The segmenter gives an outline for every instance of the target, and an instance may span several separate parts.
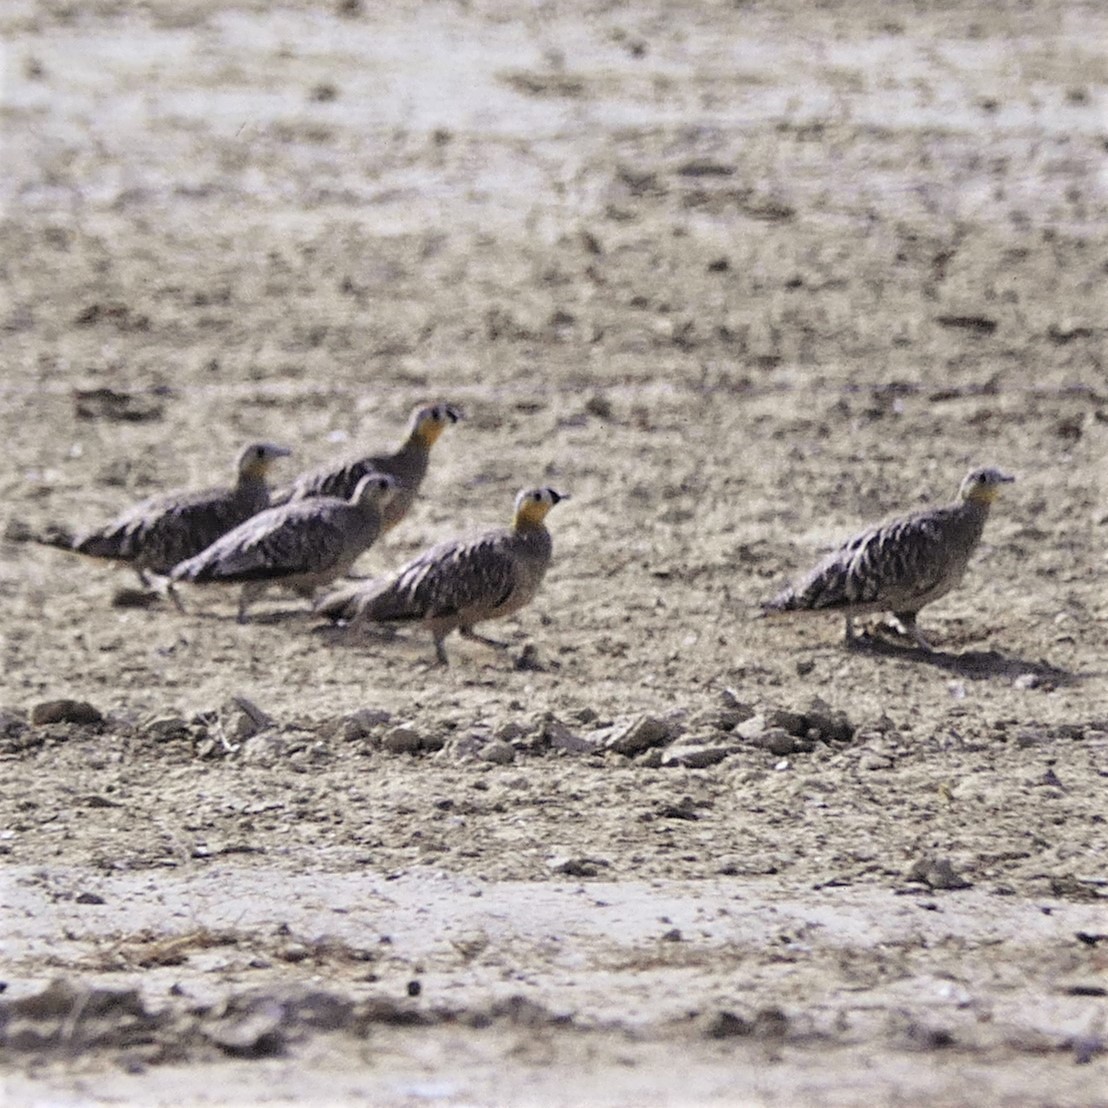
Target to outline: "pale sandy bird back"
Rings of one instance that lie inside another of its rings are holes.
[[[462,418],[460,410],[451,404],[436,404],[418,407],[412,412],[405,440],[395,452],[377,454],[321,466],[301,474],[290,485],[273,494],[273,503],[278,504],[316,496],[331,496],[348,499],[361,477],[371,472],[388,474],[396,479],[397,489],[384,510],[383,530],[388,531],[406,515],[415,500],[428,468],[431,449],[446,427]]]
[[[41,537],[42,542],[91,557],[128,564],[135,569],[144,585],[148,584],[147,571],[163,575],[179,562],[200,552],[219,537],[268,506],[270,493],[266,478],[273,461],[291,454],[287,448],[270,443],[260,442],[246,445],[236,458],[236,483],[231,487],[177,491],[150,497],[128,509],[108,524],[72,537],[57,532]]]
[[[455,628],[464,636],[499,648],[507,645],[477,634],[473,629],[476,623],[505,617],[524,607],[536,594],[552,557],[552,540],[544,519],[551,508],[568,497],[549,487],[522,490],[517,496],[511,527],[492,530],[472,538],[448,541],[428,549],[389,577],[341,589],[324,598],[316,610],[336,621],[414,624],[427,628],[433,636],[438,663],[449,663],[442,640]]]
[[[924,649],[933,649],[916,626],[916,616],[921,608],[945,595],[959,583],[979,542],[993,501],[1002,485],[1014,479],[996,468],[987,467],[971,470],[963,480],[956,500],[944,506],[917,512],[865,530],[834,551],[794,585],[789,586],[765,605],[765,615],[796,612],[839,611],[846,617],[846,642],[854,640],[853,617],[874,612],[892,612],[907,634]]]
[[[360,554],[369,548],[381,533],[383,509],[397,487],[394,477],[372,473],[361,478],[349,500],[327,497],[315,497],[270,508],[226,534],[204,551],[174,567],[170,575],[171,582],[243,584],[238,613],[241,622],[245,622],[249,605],[271,585],[284,585],[306,595],[346,572]]]

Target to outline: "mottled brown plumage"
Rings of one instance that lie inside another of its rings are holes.
[[[200,552],[225,533],[267,507],[270,498],[265,476],[274,460],[290,453],[289,449],[269,443],[251,443],[239,452],[236,462],[237,479],[234,486],[194,491],[177,491],[151,497],[133,506],[108,524],[73,537],[57,532],[40,537],[42,542],[88,556],[128,564],[134,568],[144,585],[148,584],[147,571],[163,575],[179,562]]]
[[[346,572],[361,553],[370,547],[381,532],[382,513],[397,484],[390,475],[369,474],[360,479],[351,498],[315,497],[269,508],[226,534],[204,551],[174,567],[169,576],[172,582],[243,584],[239,607],[239,621],[245,623],[248,607],[269,585],[280,584],[307,595]]]
[[[544,521],[551,507],[567,497],[551,488],[523,489],[516,497],[512,526],[490,531],[472,538],[447,541],[428,549],[389,577],[342,588],[324,598],[317,609],[333,621],[414,624],[427,628],[433,636],[437,660],[444,665],[448,663],[443,641],[448,632],[458,629],[463,636],[500,647],[507,645],[474,633],[475,623],[506,617],[526,605],[536,594],[552,557],[552,540]]]
[[[838,611],[845,615],[847,643],[854,639],[853,618],[859,614],[890,610],[910,636],[924,649],[932,649],[914,623],[919,609],[948,593],[959,583],[980,540],[989,511],[1001,485],[1014,479],[994,468],[973,469],[963,480],[957,499],[950,504],[905,516],[867,529],[830,554],[797,583],[788,587],[764,606],[767,615],[804,611]]]
[[[395,452],[356,458],[336,464],[321,466],[300,475],[287,487],[273,494],[273,504],[279,504],[312,497],[325,496],[348,498],[361,478],[371,472],[388,474],[397,480],[396,492],[384,509],[383,530],[388,531],[404,517],[412,506],[427,471],[431,448],[448,425],[461,419],[461,411],[448,403],[416,407],[410,418],[407,437]]]

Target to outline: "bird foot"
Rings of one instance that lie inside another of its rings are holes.
[[[510,648],[510,643],[482,635],[468,628],[460,628],[459,633],[462,637],[472,641],[479,642],[496,649],[501,650],[506,650]]]
[[[914,618],[908,618],[894,614],[891,620],[886,621],[880,625],[881,630],[891,631],[900,638],[907,638],[911,640],[921,649],[926,652],[931,653],[935,652],[935,647],[929,642],[916,625]]]

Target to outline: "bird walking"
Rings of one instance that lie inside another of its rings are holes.
[[[972,469],[963,480],[956,500],[943,506],[913,513],[867,529],[834,550],[798,582],[786,588],[764,606],[764,615],[774,615],[793,612],[838,611],[846,617],[846,644],[854,642],[854,617],[865,613],[891,611],[905,633],[925,651],[934,649],[915,624],[919,610],[957,587],[980,540],[992,505],[1002,486],[1015,478],[993,467]]]
[[[414,408],[410,418],[407,436],[399,448],[391,453],[366,456],[330,465],[324,465],[302,473],[290,485],[274,493],[273,504],[281,504],[312,497],[329,496],[348,499],[359,480],[368,473],[381,473],[395,477],[397,484],[395,493],[384,509],[383,531],[391,530],[409,512],[428,469],[431,448],[447,427],[463,418],[461,411],[451,404],[436,404]]]
[[[552,540],[544,520],[552,507],[569,497],[547,486],[521,490],[516,496],[511,526],[488,531],[473,538],[450,540],[429,548],[388,577],[345,587],[323,598],[316,610],[333,621],[420,625],[430,631],[434,641],[437,663],[448,665],[444,637],[456,628],[464,637],[503,649],[509,644],[475,633],[474,624],[514,614],[535,597],[552,557]]]
[[[223,536],[205,550],[175,566],[169,574],[170,582],[242,584],[237,619],[246,623],[248,607],[271,585],[283,585],[307,596],[346,572],[357,557],[372,545],[381,532],[383,512],[396,487],[396,479],[388,475],[371,473],[361,478],[349,499],[314,497],[268,508]]]
[[[239,452],[236,462],[237,482],[232,486],[193,491],[182,490],[153,496],[136,504],[105,525],[74,536],[56,530],[37,539],[43,543],[92,557],[127,564],[133,568],[145,588],[151,585],[148,573],[165,574],[178,563],[202,551],[222,535],[269,506],[270,491],[265,478],[274,460],[290,455],[291,450],[270,442],[250,443]]]

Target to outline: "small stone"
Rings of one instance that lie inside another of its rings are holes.
[[[308,946],[302,943],[294,942],[285,945],[276,951],[276,956],[286,963],[294,964],[305,961],[311,957],[312,951]]]
[[[615,724],[603,742],[605,748],[620,754],[631,755],[639,754],[650,748],[665,745],[675,737],[677,728],[669,721],[655,716],[643,715],[621,724]]]
[[[348,741],[353,741],[369,736],[392,720],[392,714],[382,709],[364,708],[356,711],[347,717],[343,724],[343,737]]]
[[[1042,679],[1039,674],[1032,672],[1028,672],[1017,676],[1012,683],[1014,688],[1022,690],[1030,690],[1039,687],[1042,683]]]
[[[668,942],[684,942],[682,933],[679,928],[672,928],[664,932],[660,937],[661,941]]]
[[[106,903],[103,897],[97,894],[89,892],[81,892],[75,899],[75,903],[83,905],[102,905]]]
[[[274,732],[257,735],[243,742],[239,750],[239,755],[243,762],[247,764],[262,767],[272,766],[288,757],[291,745],[288,739]]]
[[[105,721],[102,713],[88,702],[71,699],[59,699],[39,703],[32,707],[30,714],[31,725],[39,726],[57,723],[66,723],[82,725],[97,725]]]
[[[551,718],[544,723],[542,731],[543,737],[550,748],[556,750],[563,750],[574,753],[593,753],[597,748],[597,744],[591,739],[581,736],[574,732],[565,724],[556,718]]]
[[[798,738],[781,727],[770,727],[750,741],[752,745],[760,749],[764,749],[775,755],[781,756],[811,750],[814,745],[810,740]]]
[[[753,1032],[759,1037],[764,1039],[777,1040],[783,1039],[789,1028],[789,1018],[783,1010],[777,1007],[767,1007],[758,1010],[754,1016],[753,1025]]]
[[[719,763],[739,749],[735,744],[719,744],[688,742],[682,742],[660,752],[660,765],[666,767],[673,766],[689,768],[705,768]]]
[[[809,728],[805,716],[797,712],[779,708],[766,712],[766,723],[768,727],[782,729],[794,736],[804,736]]]
[[[650,769],[658,769],[662,764],[663,751],[659,748],[655,747],[650,749],[635,757],[634,762],[635,765]]]
[[[390,729],[381,737],[380,744],[383,749],[392,753],[401,754],[412,754],[424,749],[423,738],[419,732],[410,727],[399,725]]]
[[[492,738],[510,743],[523,737],[533,730],[542,731],[548,721],[545,712],[540,718],[534,721],[530,727],[526,724],[517,720],[508,720],[501,723],[492,731]]]
[[[229,742],[240,743],[276,725],[276,721],[247,697],[239,695],[230,697],[219,709],[218,718],[222,727],[223,734]]]
[[[819,697],[814,697],[809,704],[805,714],[808,727],[817,731],[821,739],[838,742],[848,742],[852,738],[855,729],[844,711],[834,709]]]
[[[610,400],[602,394],[594,394],[585,402],[585,409],[588,413],[605,420],[610,419],[613,411]]]
[[[549,860],[548,866],[553,872],[572,877],[594,877],[598,875],[599,871],[597,862],[592,859],[580,857],[557,856]]]
[[[179,716],[155,716],[145,719],[139,726],[140,733],[158,742],[165,742],[189,737],[192,730],[189,721]]]
[[[252,1058],[271,1056],[281,1052],[284,1045],[284,1037],[280,1029],[285,1014],[283,1008],[278,1002],[265,1003],[241,1018],[222,1021],[214,1027],[204,1030],[209,1040],[226,1052],[234,1056]]]
[[[748,1036],[752,1033],[753,1028],[750,1022],[729,1011],[723,1010],[712,1014],[704,1019],[701,1026],[705,1036],[710,1038],[717,1039]]]
[[[720,694],[720,702],[723,709],[738,712],[744,719],[748,719],[756,714],[755,708],[741,698],[736,690],[730,687],[725,687]]]
[[[909,881],[922,883],[933,889],[958,890],[972,887],[972,883],[960,876],[955,870],[949,858],[937,858],[926,856],[917,860],[910,869],[907,875]]]
[[[762,735],[766,728],[767,724],[764,716],[760,714],[756,714],[737,725],[734,729],[735,734],[746,740],[753,740]]]
[[[480,748],[477,756],[480,760],[494,764],[503,765],[511,764],[515,759],[515,749],[508,743],[497,739],[493,739]]]
[[[866,752],[861,758],[859,762],[859,767],[863,770],[872,772],[887,770],[893,768],[894,762],[892,758],[886,755],[870,752]]]

